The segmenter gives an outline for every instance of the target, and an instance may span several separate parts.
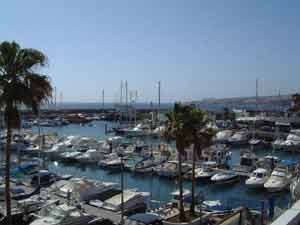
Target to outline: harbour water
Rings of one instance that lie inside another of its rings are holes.
[[[167,203],[173,197],[169,194],[177,188],[176,180],[162,178],[155,175],[135,175],[129,172],[124,172],[125,188],[135,188],[141,191],[150,192],[150,200],[149,202],[150,206],[155,207],[161,204]],[[246,200],[257,201],[270,199],[271,195],[266,191],[263,190],[257,191],[247,189],[244,183],[244,179],[241,179],[241,181],[237,183],[228,185],[216,185],[206,182],[197,182],[197,192],[201,192],[207,200],[222,200],[229,203],[234,199],[242,202]],[[105,181],[120,183],[120,173],[112,173],[95,166],[84,166],[77,164],[63,164],[63,163],[51,161],[47,163],[50,170],[59,174],[71,174],[78,177],[85,177]],[[83,126],[72,124],[61,127],[41,127],[41,133],[52,133],[56,132],[59,136],[66,135],[75,135],[95,137],[101,140],[107,137],[105,133],[105,124],[109,128],[115,127],[115,124],[103,121],[95,121],[88,125]],[[287,191],[282,193],[276,194],[276,204],[282,207],[287,207],[289,203],[290,195]],[[280,156],[281,159],[300,159],[300,155],[281,152],[274,152],[274,155]],[[231,164],[238,164],[239,162],[241,149],[237,148],[231,150],[232,154]],[[268,154],[272,154],[272,151],[267,149],[256,152],[258,156],[263,156]],[[145,143],[151,144],[160,141],[157,139],[145,139]],[[184,181],[184,188],[191,189],[191,181]],[[37,132],[36,127],[32,131]]]

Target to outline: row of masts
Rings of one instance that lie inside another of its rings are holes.
[[[120,84],[120,96],[119,105],[125,107],[126,111],[129,107],[135,105],[133,104],[137,103],[138,97],[138,92],[137,90],[129,91],[128,88],[128,82],[127,80],[123,81],[123,79]],[[59,101],[58,103],[57,98],[58,92],[56,87],[54,87],[53,94],[48,104],[48,108],[52,108],[56,110],[59,108],[57,107],[62,107],[63,99],[63,92],[59,92]],[[161,81],[158,81],[158,88],[157,111],[157,115],[159,115],[161,104]],[[105,91],[103,88],[101,91],[99,102],[102,109],[103,111],[105,108]]]

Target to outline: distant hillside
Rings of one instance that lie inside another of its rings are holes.
[[[256,97],[254,96],[250,97],[235,97],[231,98],[215,99],[212,98],[200,100],[201,101],[193,101],[189,103],[196,104],[203,104],[201,103],[208,104],[233,104],[231,103],[238,104],[255,104],[256,102]],[[291,102],[291,95],[283,95],[281,96],[261,96],[257,99],[259,104],[264,104],[277,103],[282,102],[280,103],[287,102]]]
[[[238,97],[219,99],[205,99],[198,101],[192,101],[188,103],[195,104],[200,108],[205,109],[211,111],[221,111],[225,108],[235,109],[239,109],[256,110],[256,97]],[[258,97],[257,102],[258,110],[273,111],[284,111],[288,110],[291,105],[291,99],[292,101],[291,95],[285,95],[281,96],[262,96]]]

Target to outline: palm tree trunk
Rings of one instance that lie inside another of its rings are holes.
[[[190,208],[190,213],[193,217],[195,214],[195,189],[196,185],[195,170],[196,153],[196,147],[195,143],[193,147],[192,164],[192,187],[191,192],[192,196],[192,200]]]
[[[10,152],[12,135],[10,118],[9,117],[11,116],[7,115],[7,132],[6,145],[5,152],[6,156],[5,169],[5,193],[6,209],[7,225],[11,225],[12,224],[11,211],[11,207],[10,188]]]
[[[179,192],[179,212],[180,210],[179,218],[180,222],[184,222],[186,220],[185,215],[183,204],[183,193],[182,176],[182,158],[181,154],[184,150],[185,149],[180,146],[178,150],[178,159],[179,163],[178,168],[178,174]]]

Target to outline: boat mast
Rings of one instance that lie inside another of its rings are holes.
[[[161,95],[161,81],[158,81],[158,102],[157,117],[157,121],[159,125],[160,118],[159,117],[160,113],[160,109]]]
[[[55,85],[54,90],[54,105],[56,111],[57,109],[57,90]]]
[[[124,223],[124,173],[123,158],[123,151],[121,154],[121,220],[120,224],[123,225]]]
[[[258,78],[256,78],[256,114],[258,111]]]
[[[125,84],[125,101],[126,115],[126,122],[128,122],[128,83],[126,79]]]
[[[104,102],[105,92],[103,88],[102,93],[102,109],[104,112]]]
[[[63,94],[64,93],[60,92],[60,102],[59,103],[60,107],[58,108],[62,109],[63,108],[62,104],[63,100]]]
[[[254,121],[253,138],[255,138],[256,128],[256,116],[258,112],[258,78],[256,78],[256,102],[255,100],[256,104],[256,111]]]
[[[135,119],[134,117],[135,121],[135,127],[137,124],[137,117],[136,119],[137,115],[137,109],[136,108],[137,106],[138,92],[136,89],[135,96],[135,103],[134,112],[135,116],[134,114]]]
[[[123,99],[123,80],[121,80],[120,89],[120,116],[119,121],[120,119],[120,123],[121,125],[122,117],[122,113]]]

